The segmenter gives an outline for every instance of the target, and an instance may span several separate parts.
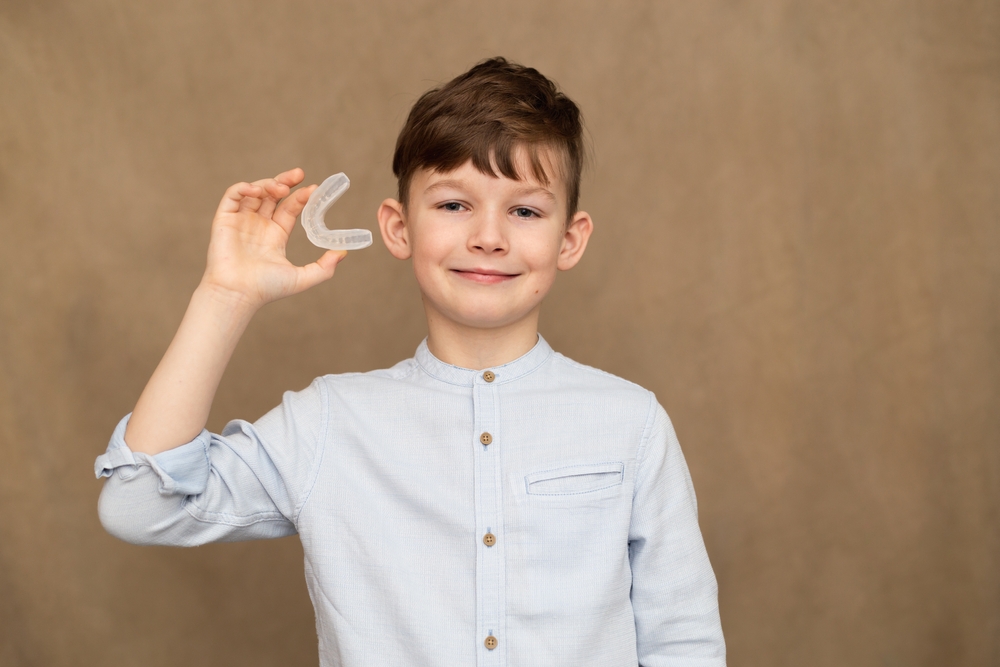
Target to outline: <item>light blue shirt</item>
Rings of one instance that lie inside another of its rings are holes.
[[[386,370],[319,377],[304,391],[285,393],[282,404],[253,424],[233,420],[219,436],[204,431],[192,442],[153,457],[129,451],[123,439],[127,417],[117,426],[106,453],[96,460],[96,475],[108,477],[100,498],[100,517],[109,532],[132,543],[191,546],[205,543],[299,535],[304,549],[306,578],[315,609],[321,666],[493,666],[528,667],[725,666],[715,578],[698,528],[695,496],[686,464],[668,417],[651,393],[627,381],[566,359],[540,340],[525,356],[485,373],[451,366],[434,357],[423,342],[414,357]]]

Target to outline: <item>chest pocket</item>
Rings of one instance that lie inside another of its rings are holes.
[[[529,474],[525,478],[526,490],[529,495],[558,496],[584,494],[622,485],[624,475],[624,464],[620,462],[607,462],[603,463],[568,466]]]

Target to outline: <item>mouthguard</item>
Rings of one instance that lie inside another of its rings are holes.
[[[365,248],[372,244],[372,232],[364,229],[341,229],[331,230],[326,226],[324,218],[326,211],[350,188],[350,181],[344,173],[337,173],[327,178],[310,196],[301,214],[301,222],[309,240],[318,247],[335,250],[352,250]]]

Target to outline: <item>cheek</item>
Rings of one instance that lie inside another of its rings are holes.
[[[436,275],[434,270],[436,263],[431,260],[426,253],[420,252],[415,252],[413,257],[412,266],[416,280],[424,292],[434,282]]]
[[[558,272],[556,264],[557,255],[554,253],[548,253],[532,258],[533,292],[544,296],[549,290],[555,281]]]
[[[546,238],[541,240],[535,239],[533,243],[527,247],[532,248],[524,257],[526,262],[539,274],[550,275],[554,276],[557,271],[557,266],[561,244],[561,237],[558,241],[550,238]]]
[[[555,267],[539,274],[535,287],[535,293],[544,296],[550,289],[555,282],[556,274]]]
[[[457,235],[456,225],[439,224],[434,218],[429,220],[421,220],[421,225],[412,227],[411,234],[411,242],[415,253],[419,253],[429,261],[438,261],[447,257],[462,241]]]
[[[448,258],[452,253],[452,249],[444,235],[436,235],[429,233],[415,239],[413,244],[412,265],[415,276],[418,282],[425,291],[438,282],[443,279],[442,272],[446,270],[449,263]]]

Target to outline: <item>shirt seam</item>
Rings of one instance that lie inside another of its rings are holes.
[[[321,409],[321,421],[313,464],[310,470],[308,483],[302,498],[296,506],[291,520],[298,532],[301,514],[309,500],[317,482],[330,437],[331,426],[329,389],[325,377],[320,377],[316,383],[320,391]]]
[[[613,465],[617,465],[623,468],[623,461],[608,460],[593,463],[575,464],[560,466],[530,473],[524,476],[526,479],[539,475],[572,469],[592,469],[600,467],[604,467]],[[541,478],[541,480],[537,479],[531,481],[545,481],[553,478]]]
[[[640,390],[645,393],[653,393],[644,387],[632,381],[596,367],[587,365],[565,356],[558,352],[554,352],[553,356],[558,356],[559,359],[569,365],[579,370],[602,376],[606,378],[620,382]]]
[[[649,405],[647,412],[647,418],[636,454],[636,462],[633,486],[633,508],[640,484],[640,474],[647,448],[652,432],[655,421],[656,409],[658,404],[653,393],[647,390]],[[630,513],[630,524],[631,522],[631,511]]]
[[[517,377],[502,381],[498,383],[498,386],[502,386],[528,377],[538,372],[548,363],[549,363],[553,356],[553,352],[550,350],[546,356],[533,368],[526,371]]]
[[[587,494],[623,485],[624,481],[625,461],[606,461],[593,464],[580,464],[560,467],[525,475],[525,491],[528,496],[546,496],[550,497]],[[616,471],[604,471],[617,473],[618,481],[603,486],[581,491],[568,491],[544,493],[530,491],[531,482],[549,481],[558,477],[552,477],[530,480],[532,476],[564,470],[584,468],[595,468],[599,467],[606,468],[610,466],[618,467]]]
[[[466,369],[449,364],[445,364],[458,371],[468,373],[470,382],[459,382],[446,379],[433,372],[430,368],[425,367],[419,360],[414,359],[416,367],[429,377],[440,382],[454,386],[465,387],[470,387],[475,386],[475,378],[481,373],[472,369]],[[495,382],[495,386],[502,386],[506,384],[515,382],[534,373],[547,363],[556,353],[550,346],[543,356],[534,367],[529,369],[514,377],[508,378],[501,377]],[[515,363],[516,361],[495,367],[496,370],[502,370],[504,366]]]
[[[255,512],[247,515],[238,515],[227,513],[207,512],[185,498],[184,505],[185,511],[193,518],[201,523],[220,524],[237,527],[245,527],[256,524],[270,521],[283,523],[290,520],[280,512],[272,511]]]
[[[542,493],[527,491],[527,495],[538,497],[560,497],[584,495],[601,491],[605,491],[611,488],[619,487],[623,485],[623,480],[621,477],[618,481],[606,486],[585,490],[587,491],[573,491],[549,493]]]
[[[449,385],[467,388],[474,386],[474,379],[469,382],[457,382],[449,380],[439,376],[428,369],[418,362],[417,361],[416,367],[428,377],[432,379]]]

